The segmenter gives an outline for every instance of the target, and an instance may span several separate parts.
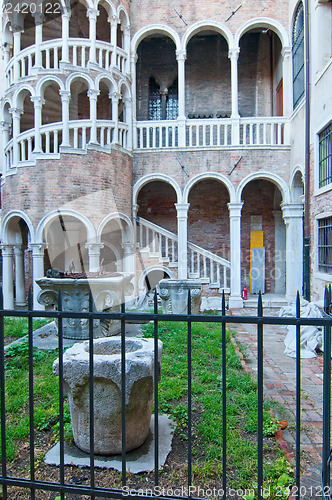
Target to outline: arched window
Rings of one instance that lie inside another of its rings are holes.
[[[304,94],[305,83],[304,82],[304,11],[302,1],[298,7],[295,15],[292,34],[292,55],[293,77],[293,108],[294,110]]]

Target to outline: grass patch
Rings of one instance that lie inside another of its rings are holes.
[[[198,483],[203,484],[210,479],[222,478],[222,447],[223,439],[222,424],[223,420],[222,401],[222,363],[221,326],[213,323],[194,323],[192,327],[192,409],[193,431],[193,473]],[[226,385],[227,389],[227,407],[226,411],[227,427],[227,465],[229,472],[229,484],[234,489],[255,487],[253,481],[257,476],[257,384],[252,375],[244,372],[234,346],[227,331],[227,347],[226,351],[227,367]],[[186,348],[187,344],[187,324],[167,322],[159,324],[159,337],[163,342],[162,374],[159,384],[159,412],[169,413],[177,424],[177,432],[182,440],[187,441],[187,385],[188,365]],[[269,498],[288,498],[286,486],[292,486],[294,479],[294,474],[276,445],[274,439],[270,439],[279,427],[276,421],[271,414],[271,408],[268,402],[264,402],[264,443],[265,451],[264,484],[269,490]],[[149,324],[145,329],[145,337],[153,337],[153,325]],[[281,489],[279,481],[283,481]]]

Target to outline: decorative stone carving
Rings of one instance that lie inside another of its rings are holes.
[[[106,312],[120,312],[121,306],[122,296],[129,295],[133,292],[133,286],[130,280],[135,276],[131,273],[115,273],[109,277],[75,279],[71,277],[57,278],[42,278],[36,281],[39,286],[42,290],[39,294],[37,299],[40,304],[48,307],[53,306],[58,307],[58,292],[61,291],[62,301],[62,310],[73,312],[89,312],[89,298],[91,289],[95,310]],[[63,335],[66,338],[79,339],[89,339],[89,320],[80,318],[63,318],[62,322],[63,328]],[[95,338],[100,337],[115,335],[120,332],[120,320],[106,319],[108,320],[93,320],[93,334]]]
[[[159,286],[159,294],[161,301],[163,313],[183,314],[187,314],[188,298],[188,293],[190,289],[191,303],[191,314],[199,314],[200,306],[202,298],[201,296],[202,292],[202,286],[200,281],[189,279],[178,280],[172,279],[165,279],[160,281]]]
[[[94,340],[94,355],[93,359],[94,387],[94,449],[96,454],[106,455],[122,453],[122,431],[121,364],[121,336]],[[154,360],[154,339],[126,338],[125,343],[126,358],[125,365],[125,382],[126,452],[141,446],[148,436],[153,404]],[[63,354],[63,375],[64,385],[69,402],[75,445],[86,452],[90,452],[90,407],[89,384],[89,342],[77,343]],[[158,340],[158,355],[159,375],[160,370],[162,351],[162,342]],[[55,375],[59,375],[59,359],[53,363],[53,371]]]

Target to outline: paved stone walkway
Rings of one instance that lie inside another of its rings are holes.
[[[301,360],[301,386],[302,392],[301,415],[301,449],[305,454],[305,470],[300,484],[305,486],[308,492],[302,499],[323,498],[312,491],[319,492],[321,481],[322,424],[323,366],[323,359],[321,354],[315,358]],[[279,402],[281,406],[279,417],[288,421],[289,425],[283,432],[283,438],[288,443],[290,451],[294,450],[295,438],[295,404],[296,394],[295,371],[295,360],[284,354],[284,339],[286,335],[286,328],[280,326],[264,325],[264,398]],[[236,332],[236,339],[238,343],[245,347],[245,361],[252,372],[256,375],[257,371],[257,326],[244,324],[230,324],[231,328]],[[231,309],[231,316],[253,316],[257,314],[256,309]],[[278,309],[264,309],[264,316],[278,316]]]

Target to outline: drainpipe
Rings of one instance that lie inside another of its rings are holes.
[[[310,106],[309,69],[309,0],[304,0],[304,31],[305,53],[305,132],[305,169],[304,202],[304,250],[303,273],[303,295],[306,300],[310,300],[310,217],[309,210],[310,206],[309,202],[310,192]]]

